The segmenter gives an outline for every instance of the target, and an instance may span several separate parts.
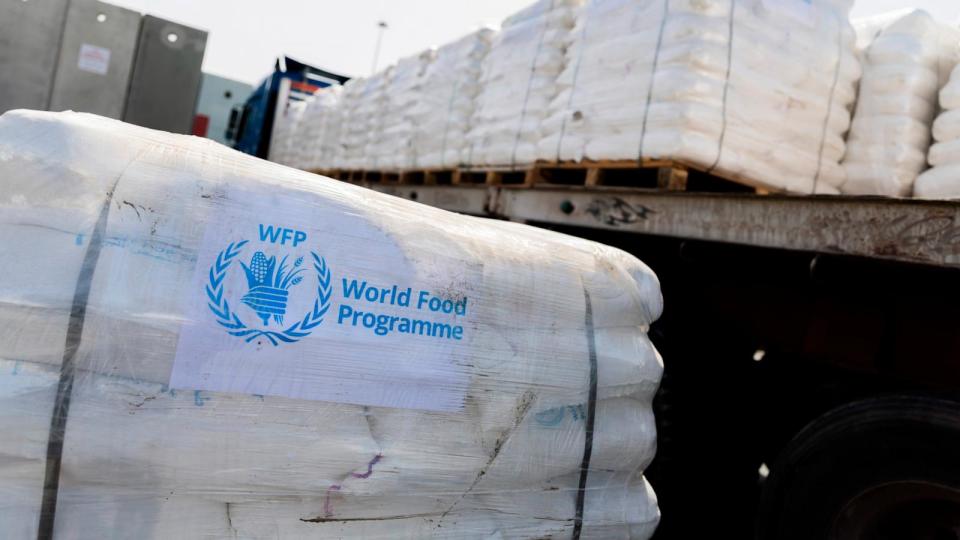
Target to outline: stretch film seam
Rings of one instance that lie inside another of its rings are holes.
[[[587,482],[592,454],[593,440],[596,411],[596,403],[598,391],[598,367],[593,316],[593,310],[589,292],[584,287],[585,309],[585,325],[590,369],[589,394],[587,405],[587,412],[585,424],[585,439],[576,503],[576,511],[572,536],[574,540],[579,540],[582,531]]]
[[[814,177],[811,193],[816,193],[821,174],[823,162],[823,156],[825,148],[827,131],[829,126],[836,89],[838,83],[843,57],[843,29],[841,21],[835,19],[837,26],[837,60],[832,84],[827,103],[827,109],[822,127],[820,144],[818,152],[817,167],[816,173]]]
[[[554,9],[555,0],[551,0],[550,7],[545,15],[537,46],[531,64],[529,75],[518,125],[516,132],[514,144],[512,148],[510,165],[513,169],[516,165],[516,155],[526,114],[533,81],[536,71],[537,64],[546,35],[549,24],[549,18]]]
[[[658,66],[665,28],[669,14],[670,0],[664,0],[663,6],[664,12],[661,18],[653,64],[651,68],[641,130],[638,153],[638,165],[642,166],[644,144],[647,128],[649,111],[652,101],[652,96],[655,78]]]
[[[574,103],[574,99],[576,92],[580,69],[584,52],[587,46],[586,40],[587,36],[587,30],[590,18],[588,14],[584,13],[582,20],[583,24],[580,37],[580,51],[578,52],[577,59],[574,69],[570,93],[566,109],[566,113],[563,115],[560,134],[558,141],[556,155],[556,159],[559,163],[561,157],[562,143],[565,137],[567,121]],[[580,9],[585,11],[588,9],[586,6]]]
[[[38,540],[52,540],[53,536],[64,442],[76,370],[75,361],[82,336],[88,301],[93,279],[99,259],[110,208],[115,190],[119,182],[119,178],[107,194],[91,236],[77,281],[72,302],[59,378],[58,386],[52,413],[47,445],[45,472],[37,536]]]
[[[718,148],[716,158],[712,165],[708,168],[707,173],[713,173],[721,161],[728,124],[728,98],[732,65],[735,24],[734,23],[737,0],[730,0],[731,5],[729,14],[728,35],[727,63],[722,95],[722,127],[720,136],[718,140]]]
[[[461,82],[461,77],[457,75],[458,71],[457,68],[460,58],[456,58],[452,69],[455,77],[454,88],[448,103],[447,113],[446,115],[442,140],[441,153],[441,168],[446,168],[446,153],[450,120],[452,114],[455,101],[458,96]]]

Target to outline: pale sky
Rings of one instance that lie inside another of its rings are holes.
[[[385,20],[390,26],[385,32],[379,63],[381,67],[431,46],[441,45],[485,24],[498,24],[504,17],[529,4],[532,0],[185,0],[106,0],[112,3],[198,27],[209,32],[204,64],[205,71],[251,83],[258,83],[272,68],[274,59],[283,54],[328,70],[352,76],[367,76],[371,70],[377,33],[377,20]],[[922,7],[941,20],[956,24],[960,18],[960,2],[956,0],[857,0],[851,16],[859,17],[907,7]]]

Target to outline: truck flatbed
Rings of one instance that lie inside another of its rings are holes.
[[[665,373],[654,405],[658,434],[657,457],[645,473],[655,487],[663,514],[656,540],[712,537],[719,526],[725,537],[776,540],[818,538],[849,540],[901,537],[953,538],[960,525],[960,487],[954,458],[960,450],[960,248],[960,202],[863,197],[760,195],[751,193],[679,191],[593,186],[433,185],[398,182],[359,183],[378,191],[465,214],[518,221],[618,246],[644,260],[660,277],[665,303],[664,316],[651,327],[650,336],[665,358]]]
[[[931,201],[874,197],[759,195],[744,193],[698,193],[595,187],[569,187],[524,189],[498,186],[443,186],[373,184],[368,186],[374,190],[460,213],[561,226],[599,229],[783,249],[872,257],[948,267],[960,267],[960,201]]]

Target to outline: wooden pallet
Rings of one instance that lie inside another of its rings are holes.
[[[356,183],[362,181],[364,171],[358,171],[339,169],[309,169],[308,172],[338,180]]]
[[[682,161],[661,159],[644,159],[639,163],[633,160],[625,161],[568,162],[554,163],[538,163],[533,166],[534,172],[532,182],[525,182],[526,187],[567,185],[628,187],[677,191],[716,192],[752,192],[765,195],[770,192],[768,188],[748,179],[723,176],[699,166]]]
[[[680,161],[656,159],[644,159],[639,162],[635,160],[564,162],[538,162],[529,166],[477,167],[462,169],[461,178],[469,179],[469,183],[526,188],[568,186],[579,186],[588,187],[601,186],[679,191],[718,192],[752,192],[765,194],[770,192],[767,188],[749,180],[729,178],[706,172],[703,168]]]
[[[335,169],[307,169],[307,172],[331,178],[338,179],[339,170]]]
[[[451,185],[460,183],[460,173],[459,169],[453,168],[447,168],[445,169],[429,169],[413,170],[407,171],[406,184],[439,185]]]
[[[389,184],[416,185],[445,185],[460,184],[460,169],[422,169],[375,171],[330,169],[328,170],[313,170],[309,172],[352,183]]]
[[[523,168],[495,167],[493,168],[465,168],[460,170],[460,184],[478,184],[491,186],[514,185],[532,185],[536,171],[536,168]]]
[[[707,171],[702,167],[676,160],[644,159],[639,162],[635,160],[564,162],[540,162],[529,166],[471,167],[453,169],[389,171],[335,171],[329,176],[346,181],[373,184],[475,185],[502,186],[525,188],[571,186],[595,187],[599,186],[680,191],[711,192],[751,192],[761,194],[771,193],[768,188],[748,179],[725,177]]]

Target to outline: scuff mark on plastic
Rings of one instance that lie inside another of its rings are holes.
[[[194,402],[196,406],[204,406],[205,401],[209,401],[213,398],[207,397],[203,397],[200,390],[196,390],[194,393]]]
[[[326,518],[330,518],[333,514],[331,494],[342,489],[342,484],[332,484],[327,490],[324,502],[324,514]],[[349,477],[360,479],[368,479],[373,473],[374,466],[383,458],[383,454],[379,453],[368,462],[366,473],[362,473],[350,472]],[[313,522],[313,520],[301,520],[304,521]]]
[[[142,221],[142,217],[139,210],[136,205],[128,201],[124,200],[123,204],[131,207],[136,213],[138,217],[138,220]]]

